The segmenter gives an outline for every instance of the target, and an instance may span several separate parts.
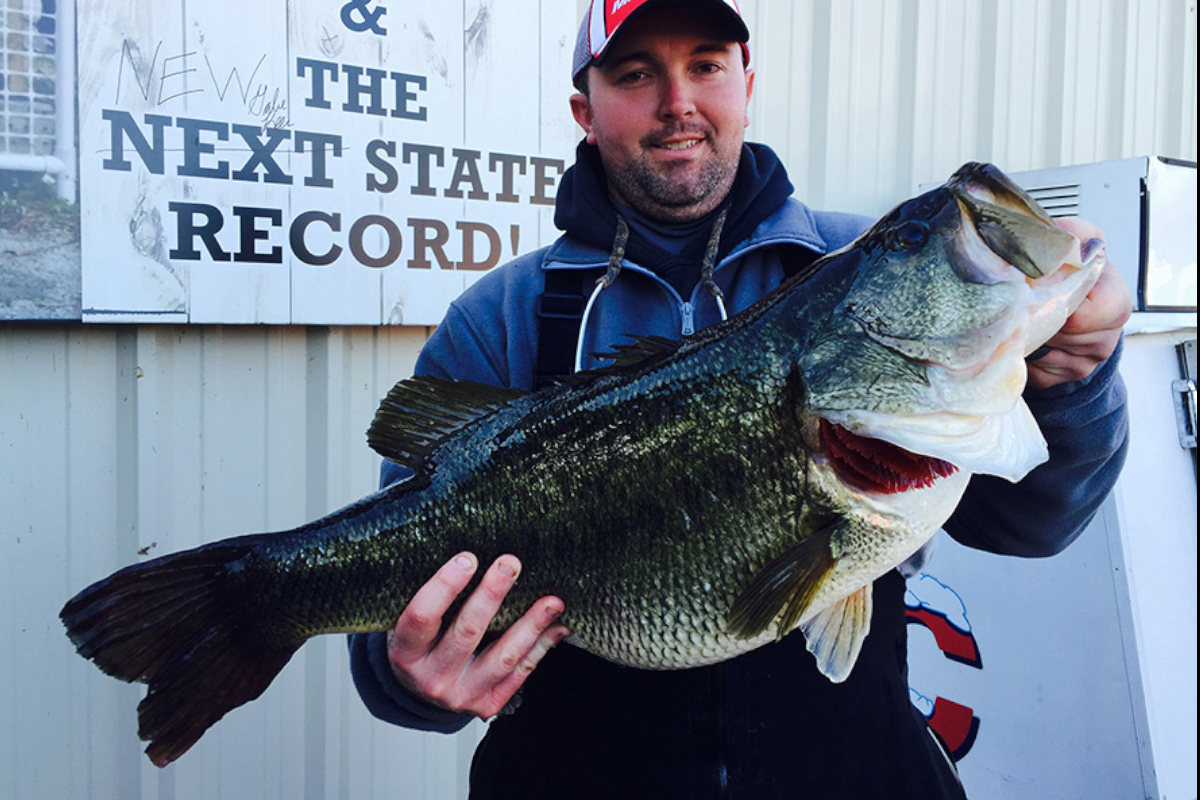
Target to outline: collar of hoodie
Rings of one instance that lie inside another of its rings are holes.
[[[757,144],[744,144],[734,185],[726,202],[727,213],[718,238],[715,260],[718,264],[736,245],[749,237],[761,223],[775,213],[793,192],[793,187],[781,162],[768,146]],[[618,211],[609,198],[606,177],[598,148],[583,141],[577,147],[576,162],[563,176],[556,199],[555,222],[557,227],[580,241],[605,252],[610,252],[616,239]],[[628,259],[653,271],[657,265],[675,256],[634,233],[626,242],[626,255]]]
[[[575,350],[574,372],[581,371],[584,337],[589,318],[598,296],[616,280],[622,270],[630,234],[628,223],[621,215],[616,214],[616,230],[605,273],[596,283],[585,306],[580,323]],[[724,303],[724,295],[713,279],[719,242],[728,213],[727,205],[719,211],[710,230],[701,265],[699,285],[713,297],[723,322],[729,317]],[[691,333],[690,314],[686,314],[683,334]]]
[[[564,174],[556,202],[555,222],[558,227],[584,243],[609,252],[605,274],[598,280],[585,306],[577,340],[575,364],[577,371],[581,363],[583,338],[598,295],[618,278],[626,258],[641,265],[670,286],[672,282],[654,268],[677,259],[676,255],[635,234],[609,197],[606,177],[598,148],[583,141],[578,145],[576,163]],[[717,265],[736,245],[749,237],[762,222],[775,213],[794,191],[782,164],[772,150],[764,145],[744,144],[734,185],[727,200],[717,211],[704,243],[698,283],[714,299],[722,319],[727,317],[723,295],[712,277]],[[681,299],[686,310],[691,305]]]

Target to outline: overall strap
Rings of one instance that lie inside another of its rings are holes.
[[[535,310],[538,320],[537,360],[535,385],[539,388],[571,374],[573,367],[576,342],[589,291],[594,285],[599,271],[587,269],[553,269],[544,271],[545,280],[543,293],[538,298]]]

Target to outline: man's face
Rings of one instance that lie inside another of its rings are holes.
[[[675,9],[649,14],[633,23],[612,43],[601,67],[589,67],[587,96],[578,93],[571,98],[572,109],[589,142],[598,146],[615,199],[653,218],[668,221],[692,221],[714,210],[727,196],[736,175],[753,84],[753,71],[744,68],[740,44],[730,41],[707,13]]]

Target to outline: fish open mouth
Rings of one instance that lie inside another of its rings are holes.
[[[1000,259],[999,264],[1010,265],[1034,280],[1048,276],[1069,260],[1073,248],[1077,243],[1074,237],[1058,228],[1046,211],[1032,198],[995,167],[982,164],[968,164],[956,172],[948,183],[963,213],[969,221],[968,227],[974,230],[989,250]],[[1002,279],[1004,270],[995,279]]]
[[[930,487],[940,478],[947,477],[958,470],[954,465],[941,459],[915,454],[882,440],[860,436],[837,424],[821,418],[819,432],[821,445],[832,466],[843,479],[863,489],[880,494],[892,494]]]

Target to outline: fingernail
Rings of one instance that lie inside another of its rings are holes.
[[[455,560],[456,565],[466,572],[472,572],[474,569],[474,561],[465,554],[460,554]]]
[[[1044,344],[1029,354],[1025,359],[1028,362],[1039,360],[1049,354],[1054,348]]]
[[[499,572],[507,577],[515,578],[518,574],[518,570],[512,563],[504,561],[497,561],[497,568]]]

